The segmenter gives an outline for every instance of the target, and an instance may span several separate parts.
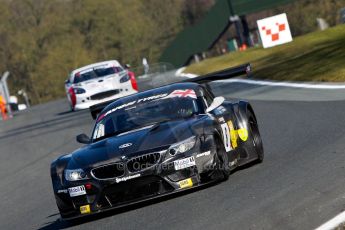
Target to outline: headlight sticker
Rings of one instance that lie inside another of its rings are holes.
[[[177,154],[183,153],[190,150],[191,149],[195,146],[196,141],[196,137],[194,136],[191,137],[179,142],[172,145],[170,147],[168,151],[170,154],[171,155],[173,156]]]

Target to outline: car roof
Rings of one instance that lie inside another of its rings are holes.
[[[148,98],[149,97],[166,93],[169,93],[175,90],[182,90],[191,89],[195,91],[197,97],[199,97],[200,96],[199,85],[198,83],[191,83],[187,82],[189,83],[176,83],[152,89],[134,94],[118,99],[104,108],[102,112],[99,114],[103,114],[114,108],[119,106],[125,104],[144,98]]]
[[[87,65],[74,70],[71,72],[71,76],[73,76],[77,73],[91,68],[95,68],[96,67],[105,65],[114,66],[116,67],[117,66],[121,67],[120,63],[116,60],[111,60],[107,61],[99,62]]]

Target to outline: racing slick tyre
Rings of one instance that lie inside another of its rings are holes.
[[[228,179],[231,173],[231,170],[229,164],[229,159],[228,155],[225,150],[223,143],[218,139],[220,138],[216,138],[217,151],[216,160],[216,169],[219,173],[224,181]]]
[[[256,119],[255,120],[254,114],[250,111],[248,111],[248,120],[249,130],[253,145],[256,152],[258,156],[257,162],[260,163],[263,161],[264,157],[264,152],[262,140],[259,131]]]

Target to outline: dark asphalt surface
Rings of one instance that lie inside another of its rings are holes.
[[[75,141],[75,136],[81,132],[90,133],[93,121],[88,111],[68,112],[68,105],[65,99],[33,107],[28,111],[20,113],[12,120],[0,123],[0,211],[0,229],[59,229],[63,228],[86,229],[253,229],[313,229],[345,209],[345,135],[345,101],[275,101],[271,100],[261,101],[250,100],[257,115],[265,149],[265,158],[264,163],[239,170],[232,174],[228,181],[188,193],[96,216],[88,221],[71,225],[65,221],[60,221],[52,190],[49,172],[50,162],[61,154],[70,152],[79,146]],[[217,94],[223,93],[235,97],[231,84],[223,83],[216,87]],[[239,90],[237,84],[236,89],[242,96],[246,89]]]

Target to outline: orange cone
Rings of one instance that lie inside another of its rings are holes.
[[[0,94],[0,110],[3,120],[7,120],[8,119],[6,106],[6,102],[2,96]]]

